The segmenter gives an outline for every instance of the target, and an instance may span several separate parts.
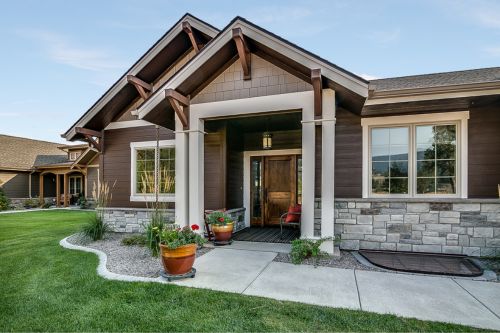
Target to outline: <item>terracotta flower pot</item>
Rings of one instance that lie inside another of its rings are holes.
[[[234,225],[234,223],[229,223],[225,225],[212,225],[212,230],[214,234],[215,238],[215,240],[220,242],[223,241],[229,241],[231,238]]]
[[[197,246],[196,244],[190,244],[179,247],[173,250],[162,244],[160,244],[161,253],[161,257],[164,269],[166,273],[173,275],[184,274],[189,272],[192,268],[195,258]]]

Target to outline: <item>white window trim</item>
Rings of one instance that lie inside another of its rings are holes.
[[[145,141],[143,142],[130,142],[131,154],[131,168],[130,201],[137,202],[154,202],[156,199],[156,194],[138,194],[136,187],[136,149],[150,148],[155,149],[157,145],[157,141]],[[161,202],[175,202],[175,194],[158,194],[158,200]],[[175,140],[159,140],[159,148],[175,148]],[[155,158],[155,169],[157,162]]]
[[[362,190],[363,198],[464,198],[468,198],[468,127],[469,111],[425,114],[383,117],[365,118],[361,119],[362,133]],[[413,157],[415,153],[414,136],[413,130],[416,125],[431,124],[442,124],[445,123],[453,123],[457,124],[457,168],[456,173],[457,189],[456,194],[448,195],[436,194],[432,195],[426,194],[412,195],[413,189],[416,185],[416,177],[414,177],[414,170],[416,161]],[[370,144],[370,129],[373,127],[383,127],[385,126],[389,127],[402,126],[410,126],[410,138],[409,163],[408,167],[410,181],[409,183],[409,195],[375,195],[371,194]]]

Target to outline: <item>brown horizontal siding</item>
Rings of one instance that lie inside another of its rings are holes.
[[[29,172],[0,172],[0,186],[4,191],[7,197],[12,198],[29,198]]]
[[[360,198],[362,195],[362,138],[361,117],[341,108],[337,108],[336,117],[335,142],[335,197],[340,198]]]
[[[146,127],[139,127],[111,130],[105,132],[104,139],[104,145],[103,164],[101,167],[102,176],[104,181],[111,185],[115,184],[112,191],[112,198],[109,207],[124,207],[141,208],[146,207],[146,203],[136,202],[130,202],[131,162],[130,142],[152,141],[156,141],[156,130],[154,126],[148,126]],[[168,129],[160,128],[160,140],[174,139],[174,133]],[[91,191],[91,185],[88,190]]]
[[[500,106],[498,102],[488,106],[472,107],[470,110],[470,117],[468,125],[468,167],[469,171],[468,180],[468,193],[470,198],[494,198],[498,197],[498,191],[497,187],[500,182]]]

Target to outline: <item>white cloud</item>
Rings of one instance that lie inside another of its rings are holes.
[[[48,31],[23,30],[19,33],[26,37],[33,39],[42,45],[44,51],[51,60],[55,62],[76,68],[93,71],[101,71],[117,69],[122,69],[125,67],[124,63],[116,59],[106,50],[89,47],[78,46],[74,43],[69,41],[66,37],[59,34]]]
[[[379,79],[381,78],[372,75],[363,73],[364,74],[356,74],[364,79],[369,81]]]
[[[496,46],[494,47],[486,47],[484,50],[486,54],[492,57],[500,57],[500,46]]]
[[[469,0],[450,0],[444,2],[443,10],[447,12],[451,10],[462,17],[463,19],[467,20],[476,25],[487,28],[500,29],[500,4],[498,1],[482,0],[471,1]]]

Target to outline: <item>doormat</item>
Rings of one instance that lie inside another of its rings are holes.
[[[416,273],[421,273],[470,277],[475,277],[483,275],[483,270],[471,260],[465,256],[440,254],[403,252],[364,250],[360,250],[359,253],[370,262],[375,265],[386,269],[400,271]]]
[[[251,228],[246,228],[232,235],[233,240],[240,241],[262,242],[275,243],[291,243],[291,241],[295,239],[300,238],[300,230],[295,228],[283,228],[283,235],[280,234],[280,228],[264,227],[249,227]]]

